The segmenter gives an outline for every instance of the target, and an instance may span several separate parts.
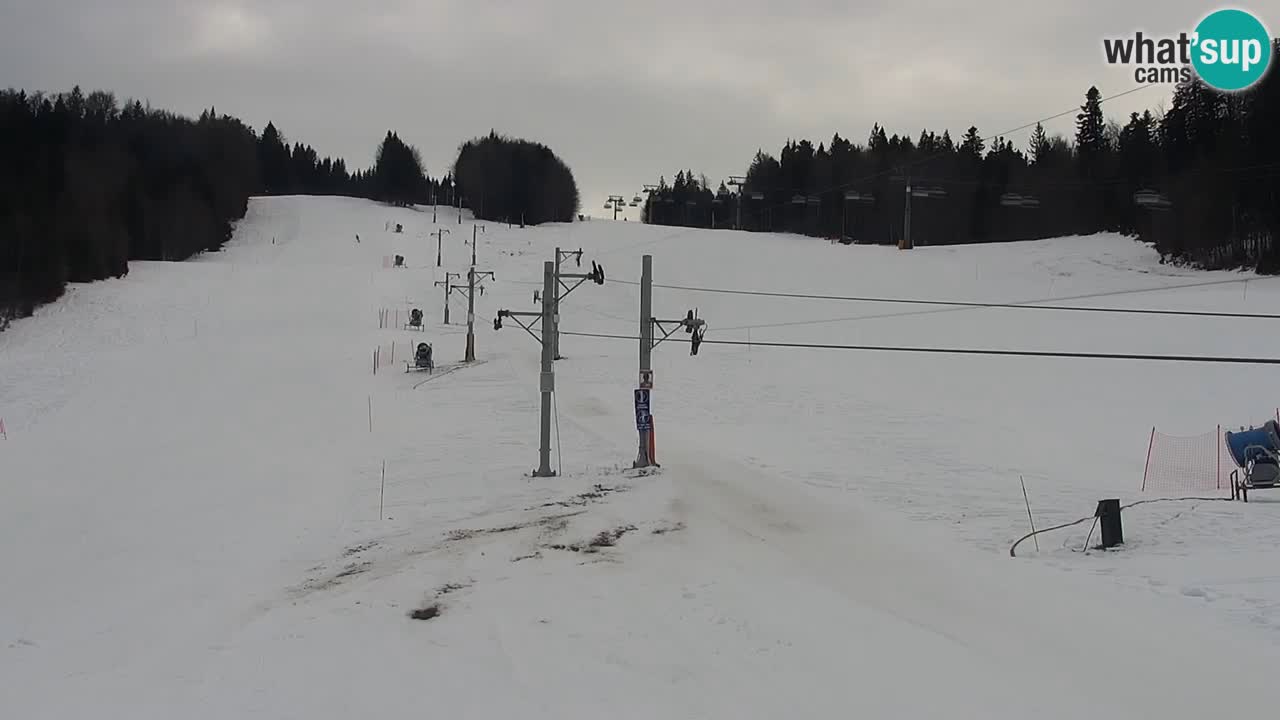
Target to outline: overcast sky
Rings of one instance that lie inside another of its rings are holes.
[[[270,119],[288,136],[360,168],[370,165],[376,144],[389,128],[420,149],[432,177],[446,173],[461,142],[491,130],[547,143],[572,167],[583,195],[583,212],[601,216],[603,199],[612,193],[634,195],[644,184],[688,166],[713,180],[744,172],[757,147],[775,153],[789,137],[826,141],[836,132],[863,144],[874,122],[915,138],[924,127],[959,135],[972,124],[987,136],[1078,106],[1090,84],[1108,95],[1135,87],[1132,70],[1106,66],[1101,38],[1188,30],[1217,4],[1187,0],[862,0],[648,0],[634,3],[562,0],[0,0],[0,85],[30,89],[107,89],[189,115],[213,105],[261,130]],[[1160,85],[1120,99],[1106,109],[1109,118],[1167,103],[1170,88]],[[1047,124],[1050,129],[1070,134],[1073,117]],[[1008,137],[1025,148],[1026,131]],[[1257,11],[1270,2],[1236,5]]]

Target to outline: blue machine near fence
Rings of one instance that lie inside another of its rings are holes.
[[[1280,428],[1275,421],[1268,421],[1261,427],[1233,432],[1227,431],[1224,438],[1227,448],[1238,469],[1231,472],[1232,498],[1239,498],[1247,502],[1249,490],[1274,488],[1280,485]]]

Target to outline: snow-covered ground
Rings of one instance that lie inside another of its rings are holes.
[[[904,252],[795,237],[672,229],[600,221],[520,230],[488,223],[478,242],[479,268],[496,272],[477,304],[478,363],[430,377],[402,372],[411,342],[426,337],[444,365],[462,359],[464,327],[442,325],[443,273],[465,271],[472,223],[442,211],[444,267],[436,269],[432,214],[343,198],[256,199],[227,249],[183,264],[135,263],[128,278],[80,287],[0,336],[0,564],[0,715],[17,718],[411,718],[1074,717],[1191,718],[1268,712],[1280,697],[1271,678],[1280,655],[1280,493],[1245,504],[1212,501],[1150,504],[1126,510],[1123,550],[1079,552],[1090,524],[1042,536],[1009,559],[1008,545],[1028,530],[1019,476],[1024,477],[1039,527],[1090,516],[1098,498],[1138,499],[1149,430],[1187,436],[1274,416],[1274,370],[1259,366],[762,348],[760,342],[934,346],[1209,355],[1280,356],[1280,338],[1264,321],[911,306],[656,290],[654,315],[676,319],[695,306],[715,339],[752,341],[752,346],[662,344],[655,352],[658,475],[634,476],[636,342],[565,335],[557,371],[557,478],[529,478],[537,462],[538,345],[510,321],[499,333],[490,324],[498,307],[531,312],[543,265],[557,245],[604,263],[609,281],[581,286],[563,306],[564,331],[634,335],[641,254],[652,253],[657,284],[828,294],[1014,302],[1073,297],[1072,304],[1265,312],[1280,298],[1280,280],[1165,268],[1146,247],[1112,236]],[[379,310],[426,312],[426,333],[379,328]],[[395,362],[373,374],[373,349],[395,344]],[[382,267],[392,254],[406,255],[408,270]]]

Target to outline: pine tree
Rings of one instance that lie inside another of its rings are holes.
[[[1101,97],[1097,87],[1091,87],[1086,95],[1086,101],[1077,117],[1076,148],[1080,163],[1081,172],[1087,176],[1092,176],[1099,172],[1101,159],[1107,148],[1105,124],[1101,108]]]
[[[966,133],[962,141],[960,148],[961,152],[970,156],[975,160],[981,158],[985,149],[985,142],[975,126],[971,126]]]
[[[268,194],[283,194],[291,191],[290,170],[290,154],[284,137],[270,121],[264,130],[259,143],[258,157],[264,188]]]
[[[1045,157],[1049,142],[1047,135],[1041,123],[1037,123],[1029,141],[1028,150],[1030,156],[1033,163],[1039,163]]]
[[[406,144],[393,131],[389,131],[378,148],[373,173],[373,180],[375,187],[375,199],[400,205],[410,205],[420,198],[426,183],[419,152]]]

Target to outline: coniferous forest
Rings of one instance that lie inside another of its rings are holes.
[[[1238,94],[1221,94],[1196,81],[1179,86],[1166,113],[1134,113],[1121,124],[1104,120],[1102,100],[1096,88],[1089,89],[1077,116],[1075,137],[1050,136],[1037,124],[1024,149],[999,136],[989,142],[972,126],[958,138],[925,130],[916,138],[889,134],[877,124],[864,145],[836,135],[828,143],[788,140],[777,157],[759,151],[754,155],[742,186],[712,185],[690,171],[680,171],[669,185],[664,179],[644,202],[642,220],[656,224],[769,230],[843,239],[847,242],[898,243],[906,229],[906,184],[913,185],[910,239],[915,246],[1023,240],[1108,231],[1128,233],[1154,245],[1165,260],[1208,268],[1250,268],[1266,273],[1280,273],[1280,268],[1280,120],[1280,73],[1271,72],[1256,86]]]
[[[569,167],[545,145],[503,137],[492,130],[489,135],[466,142],[460,149],[454,168],[455,178],[464,203],[479,219],[525,224],[538,224],[544,222],[570,222],[578,211],[580,202],[578,189]]]
[[[1209,268],[1250,268],[1266,273],[1280,273],[1280,122],[1280,74],[1272,72],[1252,89],[1236,94],[1217,93],[1195,80],[1178,86],[1167,112],[1132,114],[1122,123],[1106,121],[1098,89],[1086,92],[1073,138],[1047,134],[1038,124],[1023,148],[970,127],[958,138],[925,129],[914,139],[875,125],[863,145],[836,134],[828,142],[788,141],[776,157],[758,150],[741,185],[712,187],[705,177],[681,170],[670,185],[664,179],[644,202],[642,220],[654,224],[790,232],[860,242],[897,243],[908,230],[906,185],[912,185],[909,237],[914,245],[998,242],[1110,231],[1132,234],[1154,245],[1166,260]],[[527,224],[571,220],[579,209],[579,192],[568,166],[546,146],[491,133],[462,144],[450,175],[431,180],[417,150],[390,130],[378,145],[374,167],[352,172],[341,158],[324,157],[269,124],[259,134],[238,119],[209,110],[194,119],[77,88],[55,95],[11,90],[0,92],[0,300],[0,327],[61,295],[66,284],[126,275],[129,260],[181,260],[224,244],[252,195],[347,195],[403,205],[437,203],[469,207],[481,219]]]
[[[84,93],[78,88],[55,95],[0,90],[0,294],[0,330],[13,318],[30,315],[36,306],[60,298],[67,282],[84,282],[127,275],[130,260],[181,260],[222,246],[231,237],[232,223],[244,216],[251,195],[349,195],[395,204],[468,204],[449,175],[437,180],[426,175],[419,151],[390,130],[378,145],[373,168],[351,172],[342,158],[321,157],[310,145],[289,141],[273,123],[259,134],[239,120],[211,109],[192,120],[133,101],[120,104],[110,92]],[[569,169],[544,146],[503,139],[494,152],[507,163],[500,171],[492,164],[471,164],[466,145],[458,163],[477,188],[475,199],[487,204],[482,216],[502,216],[524,210],[527,223],[569,219],[577,209],[577,190]],[[478,178],[491,172],[495,182],[486,188]],[[480,144],[492,159],[490,142]]]

